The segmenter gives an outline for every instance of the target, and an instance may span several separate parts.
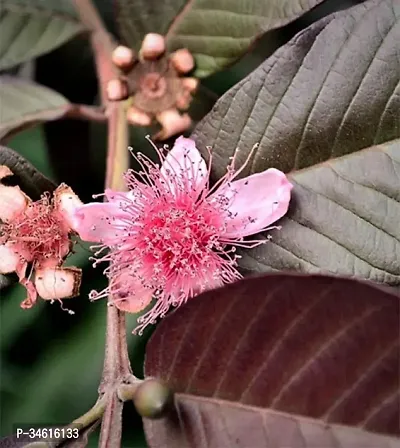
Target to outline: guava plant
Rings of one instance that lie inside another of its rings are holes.
[[[10,306],[21,316],[51,308],[73,320],[83,313],[106,313],[106,324],[86,326],[88,339],[92,328],[105,334],[104,364],[94,407],[61,423],[55,409],[53,421],[42,422],[39,413],[21,412],[0,442],[0,447],[96,447],[93,437],[99,431],[98,447],[142,446],[122,436],[127,424],[122,418],[123,406],[132,402],[142,420],[148,447],[254,447],[400,447],[400,3],[396,0],[368,0],[329,15],[323,14],[324,0],[171,1],[5,0],[1,21],[3,37],[0,42],[0,109],[0,282],[4,323]],[[209,80],[242,58],[260,42],[267,42],[273,31],[314,12],[316,20],[279,46],[220,96],[210,90]],[[16,137],[39,125],[44,129],[55,182],[34,167],[35,155],[13,149]],[[77,400],[88,362],[87,355],[72,387],[63,367],[56,378],[64,386],[63,401]],[[19,305],[9,294],[18,282],[24,297]],[[130,340],[140,341],[152,332],[141,356],[138,342],[132,350]],[[143,378],[132,369],[131,359],[145,368]],[[7,391],[3,390],[2,414],[9,414]],[[70,358],[57,352],[58,360],[66,368]],[[95,271],[103,280],[89,290]],[[26,393],[21,398],[25,404],[38,399]]]

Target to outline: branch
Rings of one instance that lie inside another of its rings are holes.
[[[132,375],[127,348],[125,314],[112,305],[111,299],[109,296],[107,311],[107,323],[104,364],[100,392],[107,390],[111,385],[115,385]],[[110,113],[108,123],[108,143],[106,177],[106,187],[114,189],[123,190],[122,184],[123,179],[122,175],[128,168],[127,134],[128,134],[125,109],[123,103],[116,103],[110,105]],[[103,419],[101,428],[99,448],[106,448],[111,446],[116,448],[120,446],[122,434],[122,415],[123,403],[114,391],[114,393],[107,405]]]
[[[112,36],[106,29],[98,12],[91,0],[73,0],[77,11],[82,22],[90,32],[90,38],[96,66],[102,103],[104,106],[108,103],[107,99],[106,88],[107,84],[111,79],[119,77],[119,71],[111,61],[111,53],[117,45]]]
[[[74,0],[76,8],[82,21],[91,32],[91,39],[99,82],[103,106],[107,106],[108,124],[108,141],[106,179],[106,188],[124,190],[122,174],[129,168],[128,136],[128,128],[126,117],[125,107],[123,103],[108,103],[106,92],[106,87],[109,80],[118,77],[119,73],[111,61],[111,53],[115,45],[111,37],[105,28],[98,13],[91,0]],[[108,401],[104,413],[101,429],[99,447],[106,448],[111,446],[117,448],[121,445],[122,425],[122,414],[123,402],[117,397],[116,386],[132,375],[128,354],[126,337],[125,314],[113,306],[109,297],[107,312],[107,323],[104,364],[102,377],[99,392],[105,394],[112,388],[112,395]]]
[[[82,104],[71,104],[68,108],[63,118],[72,119],[78,119],[83,120],[103,122],[107,120],[107,116],[103,107],[99,107]]]
[[[92,408],[83,415],[62,429],[74,428],[78,428],[80,433],[89,427],[97,421],[103,416],[105,410],[108,397],[103,395],[96,403]],[[59,437],[55,439],[41,439],[31,443],[25,445],[25,448],[55,448],[61,444],[65,441],[70,440],[66,437],[62,438]]]

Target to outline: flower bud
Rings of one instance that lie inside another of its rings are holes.
[[[138,413],[143,417],[153,419],[161,418],[172,404],[173,394],[167,385],[156,379],[148,379],[138,386],[134,396],[133,402]]]

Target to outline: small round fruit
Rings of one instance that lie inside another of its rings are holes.
[[[148,379],[138,386],[133,399],[134,404],[137,411],[142,417],[156,419],[163,416],[171,405],[173,401],[173,393],[166,384],[156,379]]]

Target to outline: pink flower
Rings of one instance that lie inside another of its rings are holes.
[[[110,249],[106,255],[101,255],[94,264],[104,261],[111,262],[105,271],[110,281],[108,287],[100,293],[91,292],[92,299],[110,296],[115,306],[122,310],[133,313],[141,311],[155,298],[156,302],[152,309],[138,319],[140,325],[134,330],[140,332],[157,318],[165,316],[171,305],[179,306],[198,293],[236,280],[241,277],[236,268],[238,256],[234,254],[236,246],[252,247],[265,242],[265,240],[242,241],[244,237],[273,228],[269,226],[280,218],[287,212],[292,186],[282,172],[272,169],[238,180],[234,180],[241,170],[234,172],[233,160],[226,174],[212,189],[209,184],[209,169],[192,140],[180,137],[167,155],[156,147],[161,163],[161,168],[141,153],[134,156],[144,169],[138,173],[129,170],[125,176],[128,193],[105,190],[105,196],[109,202],[88,204],[76,209],[76,228],[82,239],[101,243],[97,256],[105,249]]]
[[[8,186],[0,183],[0,274],[7,274],[16,272],[22,285],[27,289],[27,297],[21,304],[21,308],[31,308],[35,303],[39,295],[44,300],[62,299],[77,296],[81,280],[81,270],[73,267],[62,268],[62,263],[71,250],[72,243],[70,236],[73,231],[72,212],[75,206],[83,205],[70,188],[62,184],[55,190],[53,198],[48,194],[43,195],[39,201],[34,202],[22,192],[18,186]],[[7,166],[0,166],[0,180],[13,174]],[[32,268],[27,272],[29,264]]]

